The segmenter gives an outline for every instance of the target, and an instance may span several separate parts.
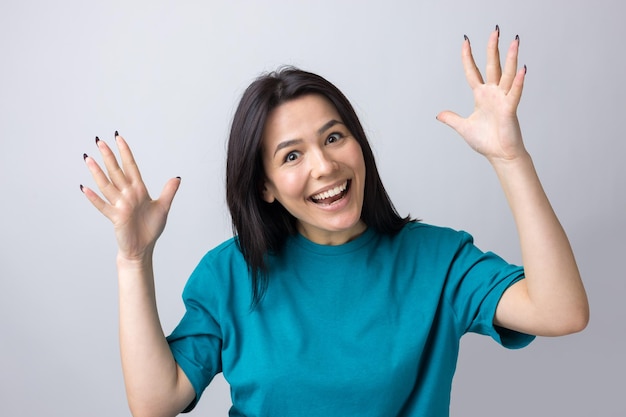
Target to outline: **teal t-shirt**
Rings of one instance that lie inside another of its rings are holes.
[[[394,236],[382,235],[370,229],[353,241],[337,246],[318,245],[299,235],[290,237],[280,255],[269,257],[269,287],[260,305],[251,310],[251,290],[247,266],[233,238],[207,253],[190,277],[183,294],[187,311],[180,323],[168,338],[174,357],[194,386],[197,400],[215,375],[221,371],[230,385],[233,404],[230,416],[281,416],[440,417],[448,415],[452,380],[456,365],[461,335],[469,331],[491,336],[506,347],[517,348],[527,345],[534,337],[493,326],[493,319],[498,301],[507,287],[523,277],[523,268],[507,263],[493,253],[479,251],[467,233],[420,223],[410,223]]]

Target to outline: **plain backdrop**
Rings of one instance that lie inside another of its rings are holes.
[[[287,63],[321,74],[341,88],[356,107],[373,146],[384,183],[400,213],[471,232],[481,248],[497,252],[513,263],[521,262],[515,227],[492,168],[450,129],[434,120],[437,113],[448,108],[467,116],[473,108],[459,58],[464,34],[470,36],[479,67],[483,68],[487,35],[500,24],[502,50],[520,34],[520,63],[529,67],[519,113],[525,140],[554,207],[571,239],[591,302],[592,321],[583,333],[561,338],[540,338],[525,350],[507,351],[486,337],[464,336],[452,394],[452,416],[626,416],[623,377],[626,373],[625,276],[621,261],[626,257],[626,185],[624,124],[626,84],[624,5],[618,0],[335,1],[87,1],[1,0],[0,13],[0,415],[5,416],[129,416],[120,367],[117,332],[116,246],[110,223],[93,208],[79,190],[79,184],[95,186],[81,158],[85,151],[98,159],[94,136],[111,142],[116,129],[130,142],[153,197],[169,177],[183,177],[165,232],[157,246],[155,266],[158,303],[165,333],[169,333],[184,313],[180,295],[189,274],[204,253],[231,235],[230,219],[225,205],[224,178],[225,143],[233,110],[244,88],[259,74]],[[230,401],[228,387],[220,374],[208,389],[192,416],[227,416]]]

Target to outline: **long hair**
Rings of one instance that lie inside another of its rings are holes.
[[[365,173],[364,198],[361,218],[366,225],[384,234],[395,234],[407,223],[411,221],[410,217],[400,217],[383,186],[377,169],[372,151],[360,122],[351,104],[339,89],[321,76],[291,67],[287,67],[258,77],[245,91],[234,114],[228,145],[226,171],[226,194],[237,244],[248,266],[252,281],[252,306],[258,305],[268,286],[268,254],[279,254],[287,238],[296,233],[296,220],[277,200],[270,204],[264,201],[261,194],[265,176],[262,160],[262,147],[263,133],[268,116],[273,109],[286,102],[307,94],[320,94],[333,104],[345,125],[360,145],[365,163]]]

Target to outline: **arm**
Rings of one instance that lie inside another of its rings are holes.
[[[134,416],[175,416],[193,400],[195,393],[190,383],[173,358],[160,324],[156,305],[152,264],[152,256],[156,241],[164,229],[171,203],[180,183],[180,178],[168,180],[159,199],[151,200],[130,150],[124,139],[116,134],[116,140],[122,163],[120,167],[112,151],[103,141],[96,139],[96,143],[103,157],[108,176],[104,173],[94,159],[85,155],[85,161],[106,201],[89,188],[80,186],[84,193],[93,205],[113,223],[118,244],[117,266],[119,283],[120,341],[122,365],[129,405]]]
[[[503,295],[498,306],[494,320],[496,325],[531,334],[549,336],[564,335],[582,330],[589,320],[589,309],[586,295],[574,256],[567,237],[556,216],[541,185],[530,156],[524,146],[516,112],[521,96],[526,69],[517,70],[518,38],[513,41],[508,50],[504,70],[501,69],[498,49],[499,31],[498,27],[489,37],[485,83],[475,64],[468,38],[464,42],[462,52],[463,65],[468,82],[474,93],[475,103],[474,111],[467,119],[449,111],[441,112],[436,119],[454,128],[473,149],[485,156],[493,167],[499,179],[512,212],[518,232],[526,278],[511,286]]]

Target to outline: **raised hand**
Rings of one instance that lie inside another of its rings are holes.
[[[156,201],[150,198],[131,151],[124,139],[116,133],[115,138],[121,159],[121,167],[107,143],[96,138],[96,143],[102,155],[107,175],[94,160],[85,154],[84,159],[104,199],[89,188],[81,185],[81,189],[94,206],[113,223],[119,248],[117,259],[119,292],[120,347],[123,371],[130,408],[133,415],[176,415],[191,402],[195,394],[191,384],[173,358],[159,320],[156,303],[152,255],[155,244],[164,229],[171,204],[180,183],[180,178],[172,178],[166,183],[160,196]]]
[[[462,50],[462,57],[466,78],[473,91],[475,103],[474,111],[469,117],[463,118],[450,111],[441,112],[436,118],[457,131],[473,149],[485,156],[491,163],[498,177],[512,212],[518,231],[525,277],[508,288],[499,301],[494,320],[498,326],[531,334],[547,336],[563,335],[582,330],[587,324],[589,317],[589,308],[583,284],[568,240],[547,198],[533,164],[532,159],[525,149],[516,112],[521,98],[526,68],[517,69],[519,41],[518,37],[511,43],[506,56],[504,71],[501,67],[498,48],[499,30],[498,26],[490,36],[487,51],[486,82],[475,64],[469,40],[465,40]]]
[[[171,204],[180,183],[180,178],[172,178],[165,185],[160,196],[157,200],[152,200],[141,177],[140,173],[131,151],[125,140],[116,133],[115,139],[121,158],[121,167],[112,151],[106,143],[96,137],[96,144],[101,152],[108,175],[108,177],[94,159],[85,154],[84,159],[104,199],[91,189],[81,185],[81,189],[92,204],[113,223],[119,250],[118,256],[122,257],[128,260],[141,260],[151,255],[157,240],[164,229]]]
[[[472,53],[469,39],[465,37],[462,49],[462,61],[467,81],[473,91],[475,103],[474,111],[469,117],[463,118],[452,111],[443,111],[437,116],[438,120],[448,125],[457,131],[472,148],[489,159],[492,163],[498,160],[508,160],[515,159],[526,154],[516,112],[521,97],[526,71],[526,67],[517,70],[517,64],[519,41],[519,36],[511,43],[506,56],[504,71],[501,67],[498,45],[500,32],[497,25],[495,30],[490,36],[487,49],[486,82],[483,78],[475,63]]]

